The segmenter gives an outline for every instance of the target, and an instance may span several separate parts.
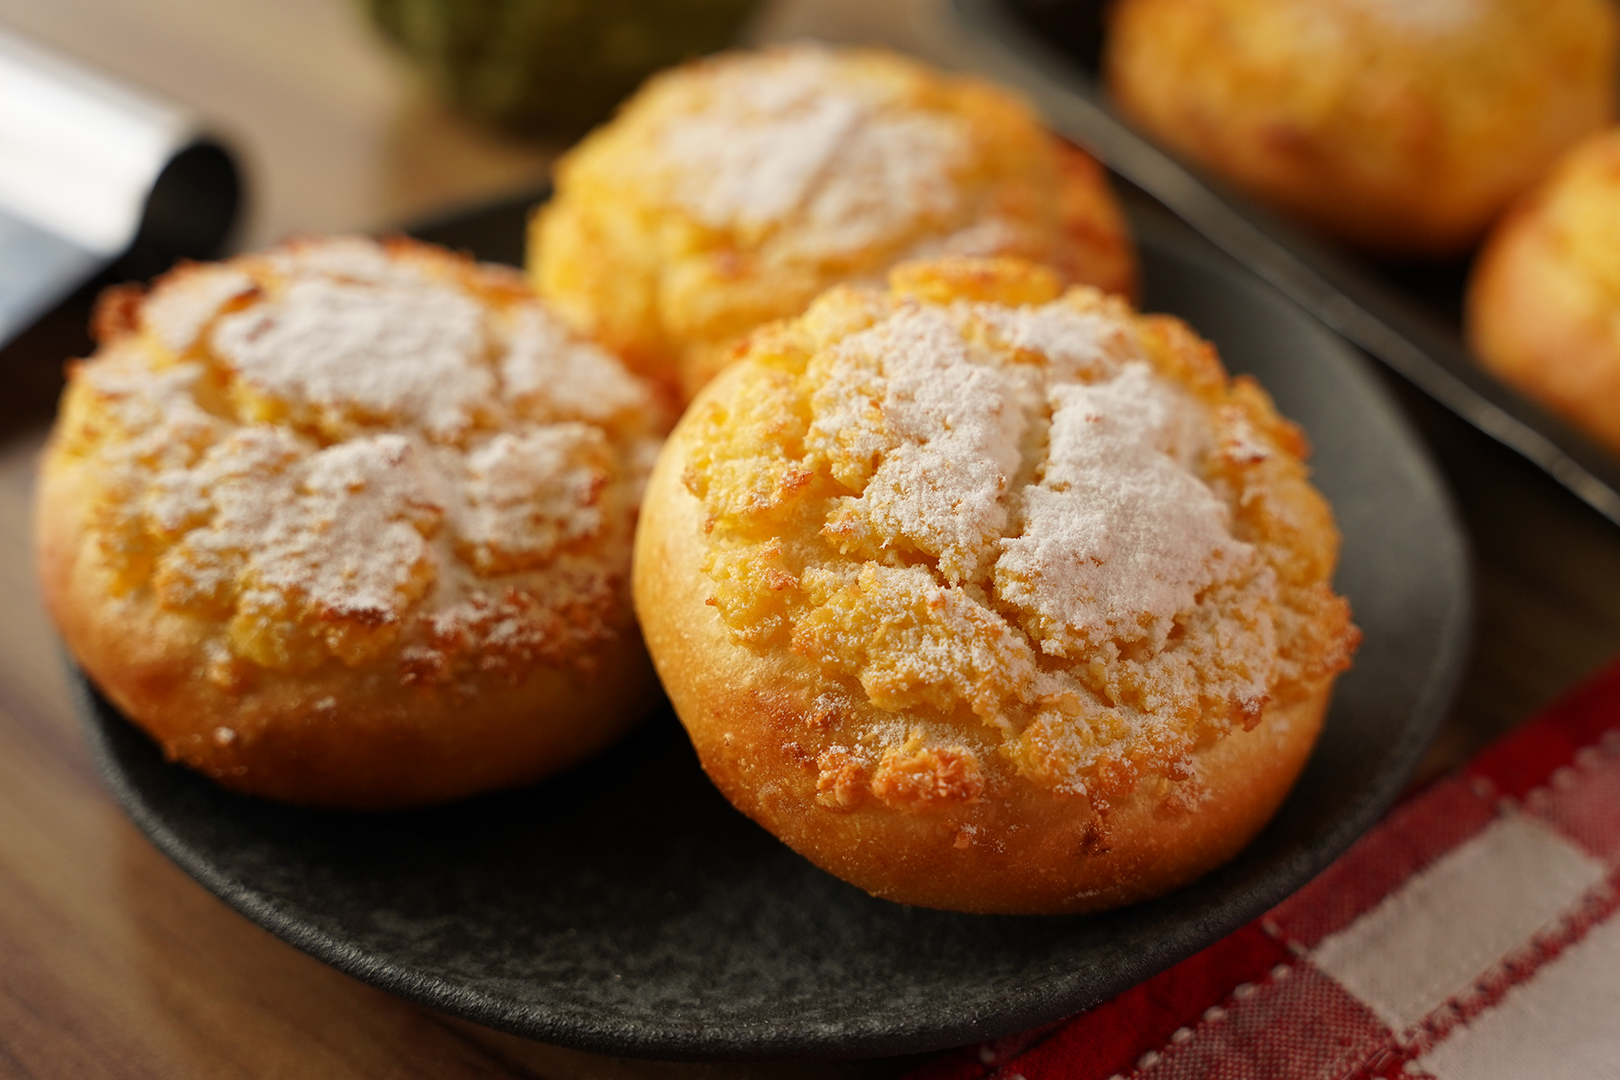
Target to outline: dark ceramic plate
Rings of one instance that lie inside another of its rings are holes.
[[[416,1002],[509,1032],[589,1050],[641,1056],[758,1058],[879,1056],[939,1048],[1004,1034],[1084,1009],[1146,978],[1254,918],[1316,874],[1379,816],[1401,787],[1448,702],[1466,645],[1470,606],[1465,548],[1436,471],[1362,359],[1255,279],[1168,220],[1140,219],[1149,307],[1180,313],[1218,343],[1232,368],[1258,374],[1314,442],[1317,481],[1334,503],[1346,538],[1337,586],[1350,597],[1366,643],[1339,685],[1322,740],[1298,786],[1263,835],[1227,866],[1171,896],[1111,913],[1082,917],[982,917],[910,908],[874,899],[812,867],[730,808],[708,783],[667,708],[604,758],[536,787],[428,811],[371,815],[297,810],[233,795],[171,764],[80,679],[86,730],[108,780],[131,816],[169,857],[245,916],[343,971]],[[489,257],[515,257],[523,217],[517,203],[418,231]]]

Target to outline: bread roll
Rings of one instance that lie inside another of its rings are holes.
[[[1620,456],[1620,131],[1612,129],[1593,137],[1572,152],[1542,186],[1513,208],[1496,227],[1476,262],[1468,288],[1465,317],[1469,338],[1477,356],[1499,377],[1573,422]]]
[[[310,805],[388,807],[434,802],[536,779],[608,745],[659,698],[630,610],[628,574],[634,514],[666,420],[651,391],[602,350],[573,337],[529,293],[521,276],[415,243],[309,239],[221,264],[183,266],[145,294],[124,289],[102,302],[97,355],[75,365],[41,469],[37,513],[38,555],[46,601],[70,649],[105,695],[175,758],[238,790]]]
[[[635,369],[692,393],[729,361],[739,338],[764,322],[799,313],[816,295],[840,281],[877,280],[897,261],[926,254],[1015,254],[1052,263],[1069,280],[1127,292],[1134,286],[1136,264],[1122,217],[1095,162],[1047,132],[1026,105],[1009,93],[979,80],[947,76],[886,51],[801,45],[758,52],[726,54],[660,75],[559,164],[555,195],[532,220],[529,261],[534,286],[575,326],[623,354]]]
[[[1339,539],[1329,508],[1306,479],[1304,439],[1251,379],[1229,380],[1211,348],[1174,318],[1136,316],[1123,301],[1083,287],[1063,291],[1053,271],[1008,259],[924,261],[896,268],[887,294],[835,287],[800,317],[755,334],[742,359],[703,390],[666,444],[650,481],[634,558],[635,602],[656,667],[710,777],[737,807],[818,865],[882,898],[971,912],[1050,913],[1093,910],[1151,897],[1191,880],[1239,851],[1274,811],[1302,766],[1318,732],[1335,674],[1347,665],[1358,634],[1330,585]]]
[[[1620,21],[1611,0],[1120,0],[1113,10],[1104,59],[1107,84],[1121,109],[1147,133],[1277,208],[1347,244],[1377,252],[1426,255],[1455,254],[1471,245],[1508,201],[1536,182],[1563,150],[1614,118]]]

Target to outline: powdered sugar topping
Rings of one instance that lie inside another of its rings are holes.
[[[147,300],[141,311],[142,325],[154,334],[161,343],[176,355],[184,355],[196,344],[202,333],[224,305],[256,288],[252,278],[241,271],[225,265],[208,265],[189,268],[175,279],[159,286]]]
[[[949,172],[965,153],[968,138],[958,119],[897,106],[894,87],[847,70],[834,55],[817,48],[803,47],[717,68],[711,80],[688,89],[695,99],[662,130],[660,144],[675,199],[710,227],[737,230],[757,242],[791,219],[804,222],[787,244],[796,253],[812,257],[852,250],[883,239],[926,215],[947,214],[956,206]]]
[[[815,415],[806,444],[827,456],[838,479],[859,489],[828,526],[859,541],[866,532],[901,539],[938,558],[940,571],[948,581],[961,581],[976,571],[989,545],[1000,536],[1008,518],[1003,496],[1020,463],[1020,441],[1026,421],[1015,375],[994,365],[976,361],[957,327],[941,308],[913,305],[841,343],[816,370],[820,385],[811,402]]]
[[[243,381],[274,397],[312,408],[324,425],[340,430],[345,422],[419,424],[437,436],[452,437],[472,422],[475,409],[494,390],[494,374],[479,362],[486,346],[481,309],[473,299],[446,287],[392,282],[369,284],[312,276],[293,280],[279,297],[219,320],[213,335],[213,346]]]
[[[190,267],[161,282],[140,313],[142,330],[83,367],[74,392],[91,397],[76,435],[99,492],[95,541],[121,590],[149,584],[161,606],[220,618],[228,626],[223,641],[210,643],[227,678],[232,656],[277,669],[307,669],[332,658],[355,665],[375,659],[404,633],[401,677],[411,681],[448,679],[456,665],[475,662],[489,635],[523,624],[522,643],[500,662],[517,679],[534,663],[569,663],[624,622],[631,524],[663,421],[652,396],[614,357],[572,335],[499,274],[426,247],[341,238],[305,242],[217,267]],[[466,606],[487,587],[491,598],[462,634],[441,634],[434,614]]]
[[[413,571],[429,557],[425,536],[436,528],[442,513],[420,475],[410,443],[402,436],[385,433],[334,446],[315,453],[301,472],[293,501],[275,509],[250,561],[250,577],[260,586],[289,596],[301,592],[320,610],[370,623],[394,622],[409,595]]]
[[[1213,439],[1206,415],[1188,396],[1138,358],[1134,340],[1119,319],[1058,304],[1020,308],[991,305],[934,306],[910,303],[811,362],[812,414],[805,447],[828,462],[836,479],[856,490],[829,517],[826,533],[847,550],[867,554],[907,546],[933,557],[943,581],[956,585],[974,578],[993,561],[995,594],[1027,614],[1041,650],[1060,657],[1106,637],[1163,644],[1177,615],[1192,609],[1201,591],[1248,565],[1253,549],[1231,538],[1227,509],[1196,472]],[[1044,458],[1020,492],[1008,489],[1022,467],[1026,431],[1050,415]],[[970,343],[973,326],[989,327],[993,339],[1027,361],[1008,363]]]
[[[1231,538],[1226,507],[1191,469],[1211,442],[1206,418],[1182,392],[1155,376],[1146,363],[1128,363],[1113,378],[1094,384],[1058,384],[1049,391],[1053,413],[1047,463],[1042,481],[1024,491],[1024,520],[1021,534],[1004,540],[995,575],[997,594],[1032,616],[1043,651],[1060,657],[1109,639],[1147,642],[1155,649],[1162,647],[1178,615],[1191,610],[1204,589],[1249,563],[1253,548]]]
[[[650,394],[616,359],[596,345],[570,334],[556,317],[538,306],[526,306],[513,317],[506,350],[498,369],[506,394],[537,420],[574,419],[604,422],[625,411],[647,409]]]
[[[397,435],[377,435],[310,453],[297,439],[278,428],[247,428],[214,447],[194,469],[161,477],[155,486],[166,494],[169,515],[195,525],[169,557],[158,582],[178,604],[239,591],[245,608],[304,610],[377,627],[396,622],[413,595],[412,580],[430,556],[425,537],[435,529],[442,512],[427,490],[407,440]]]
[[[1067,304],[1056,302],[1038,306],[1012,307],[990,304],[971,305],[967,310],[974,321],[988,328],[998,342],[1016,353],[1032,353],[1047,372],[1047,381],[1092,380],[1112,373],[1122,363],[1138,356],[1137,346],[1129,328],[1117,318],[1093,311],[1080,311]]]
[[[544,566],[562,546],[596,535],[604,524],[599,494],[612,476],[612,451],[600,429],[581,423],[563,423],[518,434],[501,433],[467,456],[466,504],[457,527],[470,549],[470,560],[482,575]]]

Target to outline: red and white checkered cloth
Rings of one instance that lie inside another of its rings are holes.
[[[1400,805],[1319,877],[1254,923],[1118,997],[1055,1026],[943,1055],[911,1074],[908,1080],[1263,1080],[1391,1078],[1449,1080],[1579,1080],[1620,1077],[1620,818],[1620,664],[1477,757],[1461,774],[1441,780]]]

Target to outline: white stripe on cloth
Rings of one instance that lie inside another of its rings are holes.
[[[1564,838],[1518,814],[1497,821],[1417,875],[1345,929],[1323,940],[1310,956],[1313,962],[1363,1001],[1397,1034],[1408,1029],[1450,998],[1464,992],[1499,959],[1526,944],[1538,930],[1579,900],[1585,891],[1604,877],[1605,866]]]
[[[1415,1064],[1439,1080],[1620,1080],[1620,919],[1612,918],[1538,970],[1529,982],[1513,987],[1497,1005],[1454,1032]]]

